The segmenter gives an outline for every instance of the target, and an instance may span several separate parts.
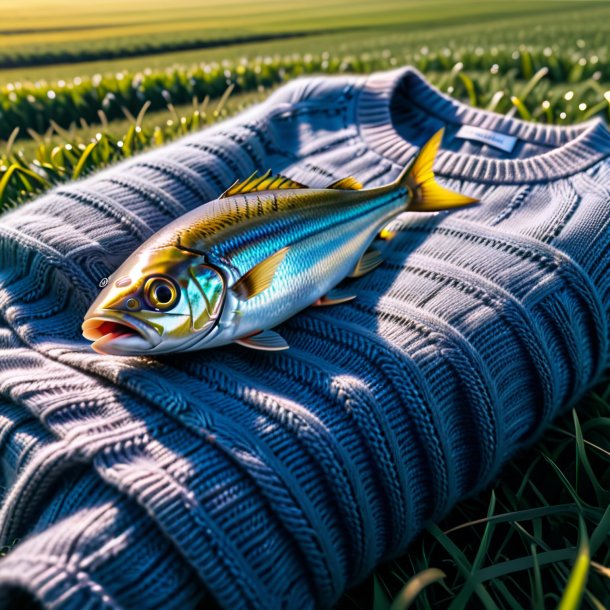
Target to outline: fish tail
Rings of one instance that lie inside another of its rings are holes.
[[[448,209],[478,202],[478,200],[445,188],[437,182],[432,167],[445,129],[440,129],[422,147],[413,162],[404,169],[395,181],[395,185],[410,189],[412,196],[406,208],[410,211],[417,211],[428,212]]]

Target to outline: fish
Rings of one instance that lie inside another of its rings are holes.
[[[215,348],[233,343],[261,351],[277,351],[289,348],[287,341],[273,328],[310,306],[340,305],[358,296],[352,290],[337,287],[344,279],[364,276],[384,262],[380,251],[373,246],[376,239],[391,239],[394,235],[387,225],[402,212],[434,212],[476,203],[477,199],[450,190],[437,183],[432,167],[444,133],[442,129],[432,136],[394,181],[382,186],[365,188],[352,176],[340,179],[324,188],[310,188],[282,175],[254,173],[245,180],[235,182],[217,198],[178,217],[141,244],[112,275],[85,315],[81,332],[97,353],[118,356],[152,355]]]

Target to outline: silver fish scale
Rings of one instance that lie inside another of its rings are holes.
[[[384,225],[405,207],[405,189],[381,193],[376,197],[343,199],[344,205],[336,201],[331,204],[305,205],[248,227],[210,250],[211,256],[219,256],[234,269],[234,275],[238,276],[280,249],[289,246],[286,256],[278,268],[270,287],[254,297],[239,304],[240,322],[232,327],[232,333],[236,336],[273,326],[290,317],[296,312],[308,306],[333,288],[353,270],[362,255]]]
[[[385,218],[389,206],[392,210],[394,215],[404,207],[405,191],[400,188],[401,192],[384,193],[377,197],[372,198],[356,191],[336,192],[329,201],[328,190],[294,191],[278,195],[278,209],[273,213],[237,223],[231,229],[215,235],[213,239],[206,239],[204,243],[199,243],[194,247],[205,252],[213,259],[228,261],[242,273],[246,271],[262,260],[285,246],[303,241],[313,236],[325,233],[330,230],[335,231],[337,227],[347,227],[354,222],[359,224],[362,219],[367,218],[369,223],[374,222],[378,217]],[[250,201],[260,199],[263,205],[274,197],[271,193],[254,193],[247,196]],[[289,199],[289,209],[284,199]]]

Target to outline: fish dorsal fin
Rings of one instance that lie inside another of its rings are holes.
[[[344,190],[359,190],[363,188],[362,184],[352,176],[348,176],[334,182],[325,188],[331,189]]]
[[[289,247],[284,247],[268,257],[256,265],[247,272],[239,279],[235,283],[231,288],[234,293],[243,300],[247,300],[259,294],[268,288],[271,284],[277,269],[285,257]]]
[[[286,189],[303,189],[308,187],[281,175],[272,175],[271,169],[261,176],[256,171],[250,176],[244,180],[240,181],[238,180],[219,197],[224,198],[234,195],[260,191]]]

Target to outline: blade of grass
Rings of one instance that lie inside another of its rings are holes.
[[[537,557],[536,546],[535,544],[531,544],[531,550],[533,562],[533,576],[534,584],[532,594],[533,610],[544,610],[544,598],[542,585],[542,581],[539,562]]]
[[[531,115],[529,111],[522,101],[518,97],[513,95],[510,99],[512,103],[519,113],[523,120],[531,120]]]
[[[390,610],[407,610],[412,605],[423,589],[432,584],[446,578],[446,574],[441,570],[436,568],[429,568],[422,571],[411,578],[407,582],[399,593],[395,598],[390,606]]]
[[[477,553],[471,567],[469,575],[464,585],[449,607],[449,610],[456,610],[466,607],[467,603],[473,592],[475,585],[478,581],[477,574],[482,564],[489,545],[495,524],[488,520],[493,516],[496,502],[495,493],[492,491],[488,508],[486,526],[478,548]]]
[[[530,555],[511,560],[500,562],[479,571],[478,577],[480,582],[484,582],[497,579],[512,573],[531,569],[534,564],[534,558]],[[574,547],[561,549],[548,551],[538,554],[535,561],[541,566],[574,559]]]
[[[462,82],[468,94],[470,104],[475,107],[478,106],[478,99],[475,86],[471,78],[463,72],[459,72],[458,76]]]
[[[373,602],[373,610],[390,610],[390,601],[382,586],[380,581],[377,575],[374,575],[373,580],[373,589],[374,593]]]
[[[11,182],[12,177],[18,169],[18,165],[11,165],[4,173],[0,182],[0,204],[4,204],[7,200],[6,194],[8,187],[10,180]]]
[[[143,105],[138,114],[136,118],[136,126],[141,127],[145,115],[147,111],[150,107],[151,105],[151,101],[147,100]]]
[[[20,130],[19,127],[15,127],[11,133],[7,141],[5,150],[6,150],[5,154],[7,158],[10,157],[13,146],[16,139],[18,135]]]
[[[610,535],[610,504],[606,509],[596,528],[592,533],[589,544],[592,557],[605,541],[607,543],[608,536]]]
[[[489,522],[494,523],[499,523],[528,520],[532,520],[541,517],[546,517],[552,515],[564,513],[575,513],[579,510],[572,504],[562,504],[560,505],[540,507],[496,515],[475,520],[459,525],[444,531],[447,535],[464,528]]]
[[[504,91],[500,91],[495,92],[487,106],[487,110],[491,111],[495,111],[499,103],[503,98],[505,94]]]
[[[575,433],[577,456],[579,461],[582,465],[594,489],[597,501],[600,506],[606,505],[610,505],[610,492],[603,487],[599,481],[589,461],[584,445],[582,432],[578,416],[574,408],[572,411]]]
[[[235,84],[233,83],[229,85],[220,98],[213,113],[213,117],[219,117],[229,97],[235,88]]]
[[[74,168],[72,175],[72,179],[77,179],[81,174],[90,156],[97,145],[99,141],[95,140],[88,145],[83,152]]]
[[[579,508],[582,509],[582,505],[581,501],[573,487],[566,477],[562,471],[557,465],[550,457],[543,453],[542,452],[542,457],[549,463],[560,479],[563,484],[570,494]]]
[[[569,578],[557,610],[576,610],[580,607],[588,576],[590,565],[590,550],[586,527],[584,520],[581,516],[579,522],[580,537],[578,550],[572,571]]]
[[[543,78],[547,75],[549,71],[547,67],[542,67],[535,73],[527,83],[523,89],[520,96],[520,99],[523,103],[527,99],[534,89]]]
[[[461,550],[442,532],[439,527],[434,524],[429,524],[427,529],[432,535],[443,547],[450,554],[463,577],[467,580],[471,572],[472,567]],[[475,586],[475,592],[479,597],[487,609],[500,610],[495,603],[488,592],[479,581]]]

